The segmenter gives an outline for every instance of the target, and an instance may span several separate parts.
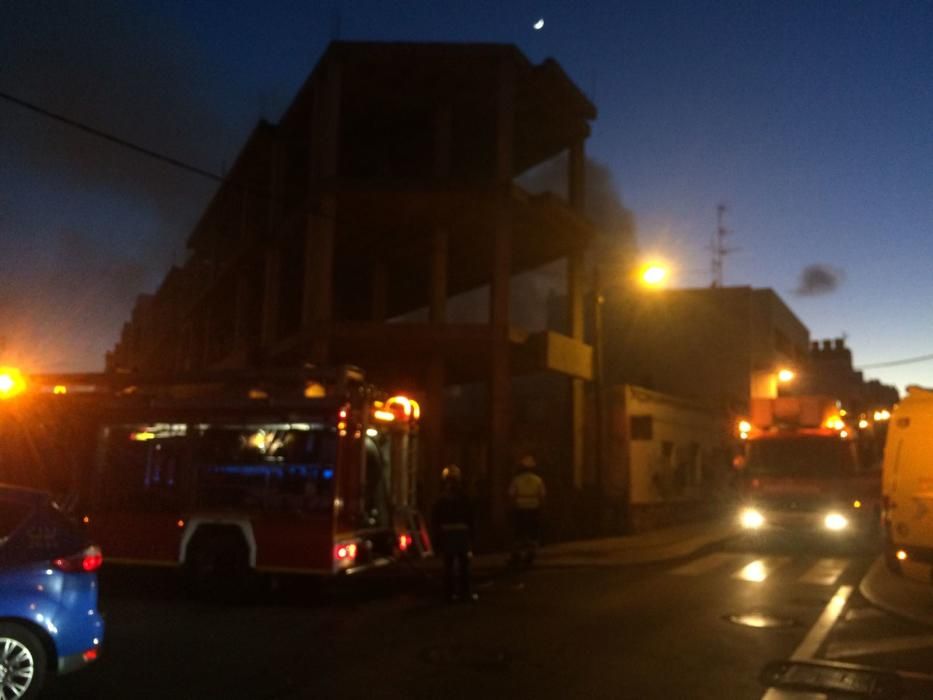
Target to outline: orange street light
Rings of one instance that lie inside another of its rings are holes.
[[[778,373],[778,380],[782,383],[787,383],[793,380],[796,376],[793,370],[786,368],[781,368]]]
[[[643,286],[651,288],[659,288],[664,286],[669,275],[669,271],[668,267],[660,263],[647,263],[640,269],[639,276],[639,280]]]
[[[26,381],[19,369],[12,367],[0,367],[0,400],[8,399],[20,394],[26,390]]]

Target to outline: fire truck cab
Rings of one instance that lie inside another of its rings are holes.
[[[880,504],[880,473],[864,463],[865,450],[860,448],[860,427],[851,425],[836,401],[830,398],[816,396],[753,400],[751,417],[738,422],[741,450],[735,461],[740,502],[739,521],[744,530],[755,533],[786,531],[817,533],[838,537],[873,531],[879,522]]]

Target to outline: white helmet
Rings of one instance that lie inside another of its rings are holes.
[[[535,459],[531,454],[527,454],[522,456],[519,462],[520,467],[527,469],[534,469],[538,466]]]

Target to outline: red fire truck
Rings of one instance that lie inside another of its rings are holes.
[[[417,440],[420,406],[410,397],[384,395],[353,366],[336,370],[204,376],[168,383],[121,380],[120,390],[81,392],[69,386],[37,387],[21,396],[20,426],[24,415],[69,415],[71,422],[82,425],[69,434],[85,436],[74,447],[82,466],[80,515],[112,563],[181,567],[194,581],[217,575],[228,578],[252,572],[324,574],[353,573],[411,556],[425,556],[431,552],[425,524],[415,508],[417,493]],[[60,435],[65,421],[55,421]]]
[[[851,421],[835,400],[827,397],[802,396],[753,400],[751,418],[739,420],[737,427],[743,449],[735,461],[741,505],[739,519],[743,528],[752,532],[792,531],[823,532],[835,536],[876,530],[880,515],[880,472],[868,457],[873,451],[871,435],[864,420]]]

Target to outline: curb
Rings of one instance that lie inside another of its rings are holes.
[[[561,543],[539,548],[533,569],[603,568],[668,561],[682,558],[735,537],[740,533],[733,522],[718,522],[710,527],[706,533],[689,535],[672,541],[663,541],[646,544],[635,537],[593,539],[569,543]],[[492,571],[508,568],[509,552],[483,554],[473,559],[474,571]],[[659,533],[650,533],[656,538]]]
[[[894,615],[927,626],[933,627],[933,586],[928,585],[899,576],[890,571],[885,564],[883,557],[879,557],[872,565],[868,572],[862,579],[859,585],[859,593],[873,605]]]
[[[733,524],[717,528],[713,533],[697,535],[673,542],[650,545],[642,545],[633,543],[614,549],[607,549],[602,552],[591,551],[558,553],[539,552],[536,564],[542,567],[557,568],[592,567],[593,568],[655,563],[679,559],[733,538],[739,534]]]

